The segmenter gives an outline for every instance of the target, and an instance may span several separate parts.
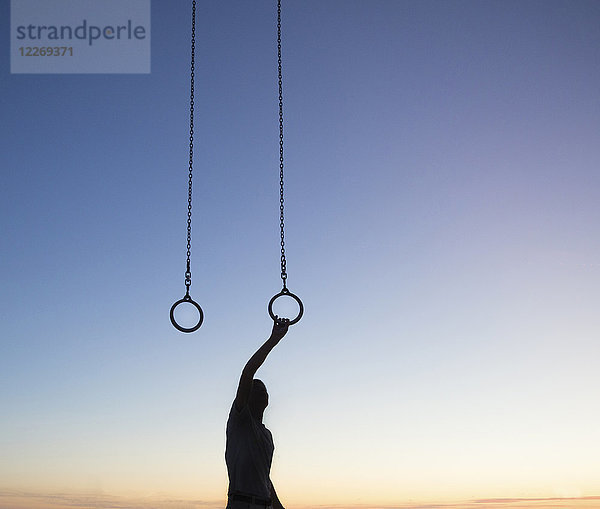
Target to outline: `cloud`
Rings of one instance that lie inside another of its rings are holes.
[[[476,504],[497,504],[501,503],[506,504],[522,503],[547,502],[563,501],[567,502],[582,501],[592,501],[596,500],[600,501],[600,496],[589,496],[587,497],[559,497],[537,498],[494,498],[473,500],[472,502]]]
[[[74,493],[40,493],[10,490],[2,490],[0,494],[0,509],[135,509],[222,509],[226,506],[224,501],[210,501],[181,499],[151,496],[147,497],[128,497],[94,493],[90,494]]]
[[[130,497],[111,495],[100,493],[40,493],[12,490],[0,490],[0,509],[224,509],[226,505],[225,500],[216,500],[210,501],[157,496],[139,497]],[[394,505],[334,505],[290,506],[294,509],[454,509],[563,509],[600,509],[600,496],[566,498],[560,497],[538,498],[498,498],[478,499],[462,502],[452,502],[426,503],[410,502]]]
[[[586,497],[559,497],[537,498],[499,498],[477,499],[461,502],[450,502],[428,503],[408,502],[404,504],[386,505],[316,505],[293,509],[455,509],[569,509],[600,509],[600,496],[588,496]]]

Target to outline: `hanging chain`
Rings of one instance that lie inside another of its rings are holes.
[[[192,185],[193,163],[193,146],[194,124],[194,79],[195,57],[195,31],[196,9],[196,0],[193,0],[192,5],[191,51],[190,78],[190,125],[189,148],[189,171],[188,194],[187,227],[187,260],[185,276],[186,296],[189,297],[189,291],[191,284],[191,269],[190,265],[191,249],[191,230],[192,208]]]
[[[278,76],[279,98],[279,132],[280,160],[280,215],[281,257],[281,277],[283,284],[283,289],[286,290],[286,284],[287,274],[286,269],[284,217],[284,134],[283,111],[283,96],[282,73],[281,38],[281,0],[277,1],[277,40],[278,62]]]
[[[278,71],[279,103],[279,136],[280,158],[280,219],[281,249],[281,277],[283,285],[282,290],[271,298],[268,305],[268,313],[275,323],[285,323],[292,325],[298,322],[304,314],[304,307],[301,299],[287,289],[286,280],[287,280],[285,246],[284,202],[284,128],[283,105],[282,53],[281,50],[281,0],[277,0],[277,37]],[[274,313],[273,306],[274,302],[282,296],[286,296],[287,300],[291,298],[296,301],[299,308],[297,316],[292,319],[285,319],[285,322],[281,322],[277,314]]]
[[[195,31],[196,9],[196,0],[192,0],[191,52],[190,75],[190,120],[189,143],[189,170],[188,193],[187,222],[187,260],[185,276],[185,280],[186,292],[183,298],[175,302],[170,309],[170,320],[173,326],[182,333],[191,333],[197,330],[203,322],[204,314],[200,305],[191,298],[190,293],[190,287],[192,282],[190,261],[191,257],[191,230],[192,208],[192,187],[193,165],[193,146],[194,124],[194,78],[195,56]],[[195,308],[198,314],[198,318],[194,326],[188,327],[182,325],[177,321],[176,314],[176,308],[184,303],[188,309],[191,304]]]
[[[268,305],[268,310],[269,316],[273,319],[276,324],[280,323],[286,323],[292,325],[298,322],[304,314],[304,307],[301,299],[287,289],[286,280],[287,280],[285,246],[284,202],[284,128],[283,105],[282,53],[281,48],[281,0],[277,0],[277,37],[278,71],[279,103],[279,136],[280,158],[280,213],[281,255],[281,277],[283,285],[282,290],[271,298]],[[287,300],[291,298],[296,301],[299,308],[297,316],[292,319],[284,319],[284,322],[274,312],[273,308],[274,302],[282,296],[286,296]]]

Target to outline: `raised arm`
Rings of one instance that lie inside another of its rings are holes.
[[[267,340],[253,355],[246,364],[242,372],[235,400],[235,405],[237,410],[241,410],[248,403],[252,388],[252,382],[255,374],[260,367],[264,362],[271,351],[286,334],[289,326],[289,319],[276,319],[270,336]]]

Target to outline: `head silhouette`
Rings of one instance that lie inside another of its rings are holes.
[[[249,403],[251,410],[256,413],[262,415],[268,404],[269,399],[267,390],[265,385],[262,381],[258,379],[254,379],[252,385],[251,393]]]

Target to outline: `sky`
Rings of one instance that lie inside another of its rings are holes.
[[[501,1],[284,0],[282,8],[285,134],[287,287],[303,299],[306,313],[271,354],[258,374],[271,393],[265,421],[275,440],[272,480],[285,507],[556,507],[600,507],[599,299],[600,277],[600,3],[593,1]],[[0,324],[0,507],[223,507],[226,499],[225,424],[243,365],[271,332],[266,303],[279,289],[279,165],[275,1],[199,1],[197,14],[196,99],[191,293],[205,311],[204,324],[193,334],[178,333],[169,322],[169,308],[184,295],[187,197],[190,2],[154,0],[151,5],[151,72],[147,74],[10,74],[10,2],[0,2],[0,31],[5,49],[0,54]]]

